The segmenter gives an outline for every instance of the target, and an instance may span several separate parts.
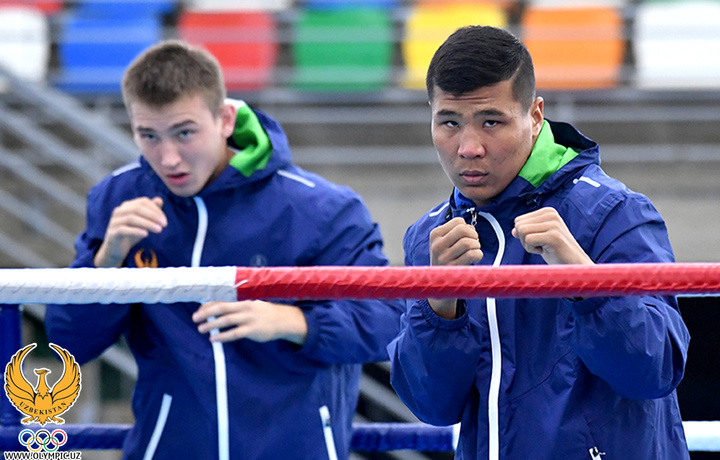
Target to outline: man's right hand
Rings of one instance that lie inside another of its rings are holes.
[[[430,234],[430,253],[431,265],[470,265],[479,261],[483,258],[479,237],[474,227],[468,224],[461,218],[457,217],[440,226],[433,229]],[[456,315],[456,299],[428,299],[429,304],[440,317],[447,319],[454,319]]]
[[[126,201],[113,210],[106,232],[104,240],[94,259],[95,266],[104,268],[115,267],[120,267],[131,248],[151,233],[160,233],[168,225],[166,216],[162,210],[163,200],[159,197],[150,198],[146,196]]]

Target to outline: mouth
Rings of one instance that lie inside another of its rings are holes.
[[[180,185],[184,183],[188,180],[190,174],[186,173],[174,173],[172,174],[167,174],[166,177],[168,181],[169,182],[174,185]]]
[[[460,177],[466,184],[471,185],[480,185],[484,183],[489,175],[486,173],[478,171],[465,171],[460,173]]]

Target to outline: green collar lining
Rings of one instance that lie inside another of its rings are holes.
[[[555,143],[554,136],[551,128],[548,122],[544,120],[543,125],[534,146],[528,159],[518,175],[528,181],[536,188],[540,185],[551,175],[578,155],[578,152],[570,148]]]
[[[237,115],[235,127],[231,139],[231,146],[237,147],[238,151],[230,160],[229,164],[247,177],[256,171],[266,167],[272,152],[272,147],[269,136],[265,131],[253,110],[244,101],[232,101],[237,110]]]

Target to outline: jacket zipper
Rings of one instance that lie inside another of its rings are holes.
[[[491,362],[491,376],[488,397],[488,444],[489,460],[499,460],[499,401],[500,383],[502,371],[502,361],[501,346],[495,298],[489,297],[486,300],[486,311],[490,336],[492,361]],[[495,233],[498,240],[498,250],[493,263],[494,267],[499,266],[503,260],[505,245],[505,238],[502,228],[496,218],[488,213],[472,208],[468,210],[471,216],[471,224],[475,226],[479,216],[488,221]]]
[[[223,345],[219,342],[212,342],[212,348],[215,367],[216,401],[218,421],[218,456],[219,460],[230,460],[229,447],[229,421],[227,387],[227,376],[226,363]],[[207,208],[202,198],[195,196],[193,199],[196,205],[198,213],[198,225],[196,237],[193,248],[191,263],[191,267],[199,267],[206,237],[208,224],[208,215]],[[217,333],[217,330],[212,330],[211,334]],[[216,299],[205,299],[209,301]]]
[[[146,448],[143,460],[150,460],[153,458],[161,437],[167,420],[172,401],[172,396],[168,394],[164,394],[157,420],[150,439]]]
[[[319,408],[319,409],[325,442],[329,460],[338,460],[338,458],[333,435],[331,423],[330,413],[328,408],[325,404]]]

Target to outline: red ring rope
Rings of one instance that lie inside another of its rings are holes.
[[[707,294],[720,292],[720,264],[682,263],[638,264],[560,265],[507,266],[417,267],[281,267],[255,268],[237,267],[236,286],[238,299],[338,299],[345,298],[358,299],[377,298],[381,299],[404,298],[537,297],[617,296],[637,295],[649,293],[670,295],[700,293]]]

